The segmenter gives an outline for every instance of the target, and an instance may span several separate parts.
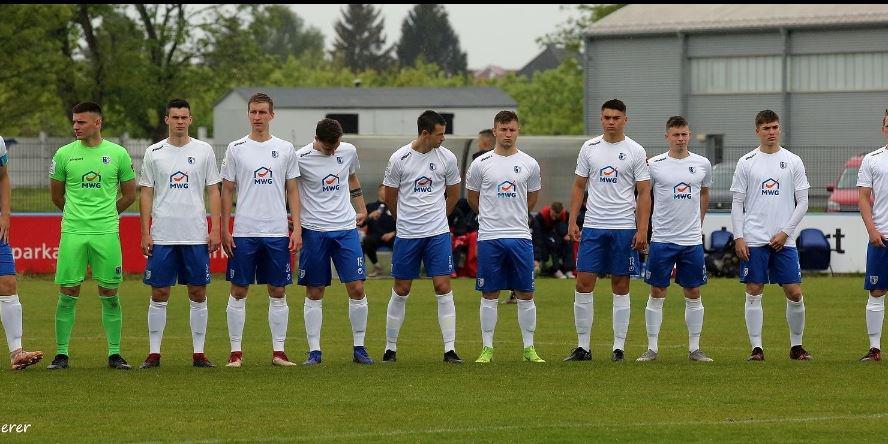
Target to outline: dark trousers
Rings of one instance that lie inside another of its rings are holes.
[[[362,241],[362,247],[364,252],[370,261],[374,265],[378,263],[377,250],[382,246],[393,247],[394,239],[393,237],[391,241],[387,242],[382,241],[381,236],[374,233],[372,234],[367,234]]]

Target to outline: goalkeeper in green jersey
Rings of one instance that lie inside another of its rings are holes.
[[[48,369],[63,369],[68,367],[69,341],[75,320],[76,306],[87,267],[91,268],[93,277],[97,282],[102,308],[102,321],[108,344],[108,363],[111,368],[127,370],[131,368],[120,354],[122,316],[117,291],[122,279],[122,255],[119,236],[119,214],[134,202],[136,192],[135,175],[131,159],[125,148],[103,139],[101,133],[103,118],[100,105],[90,102],[82,102],[72,109],[73,130],[77,140],[58,149],[53,157],[50,168],[50,187],[53,202],[63,213],[55,282],[60,285],[55,321],[56,329],[57,354]],[[118,198],[118,186],[123,196]]]

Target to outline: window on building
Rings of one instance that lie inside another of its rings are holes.
[[[343,134],[359,134],[359,125],[358,114],[326,114],[326,118],[337,120],[343,128]]]
[[[888,52],[872,53],[823,54],[805,55],[795,55],[790,58],[790,90],[796,92],[860,91],[888,90]]]
[[[454,114],[452,113],[441,113],[440,115],[442,116],[446,123],[445,134],[453,134],[454,128],[453,129],[453,124]]]
[[[752,56],[748,57],[720,57],[694,58],[690,60],[690,85],[692,94],[724,94],[747,93],[768,93],[781,91],[783,65],[781,56]]]

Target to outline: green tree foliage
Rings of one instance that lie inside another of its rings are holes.
[[[370,4],[349,4],[342,11],[342,17],[335,25],[336,39],[330,56],[335,60],[339,60],[355,73],[369,69],[380,71],[389,67],[393,60],[391,54],[392,48],[385,48],[384,20],[380,15],[381,11]]]
[[[443,5],[437,4],[417,4],[408,14],[404,20],[401,28],[402,34],[396,50],[398,59],[402,66],[412,66],[417,60],[437,64],[448,74],[465,74],[467,66],[467,54],[461,50],[459,41],[449,21],[448,15]]]
[[[304,20],[286,5],[250,5],[248,14],[254,17],[248,28],[249,33],[258,44],[264,54],[273,55],[277,60],[282,62],[292,55],[297,57],[306,54],[316,57],[322,57],[324,42],[323,34],[315,27],[307,26]]]
[[[559,25],[556,31],[537,39],[537,43],[543,46],[551,44],[564,48],[570,51],[577,52],[583,50],[584,32],[589,26],[613,12],[622,8],[626,4],[577,4],[575,5],[562,5],[561,10],[572,10],[570,15],[566,22]]]

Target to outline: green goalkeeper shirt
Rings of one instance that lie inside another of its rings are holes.
[[[63,212],[62,233],[91,234],[117,233],[119,229],[119,218],[116,205],[119,184],[135,178],[131,157],[123,147],[103,139],[97,147],[88,147],[78,140],[59,148],[53,157],[50,168],[50,178],[65,184],[65,203]]]

